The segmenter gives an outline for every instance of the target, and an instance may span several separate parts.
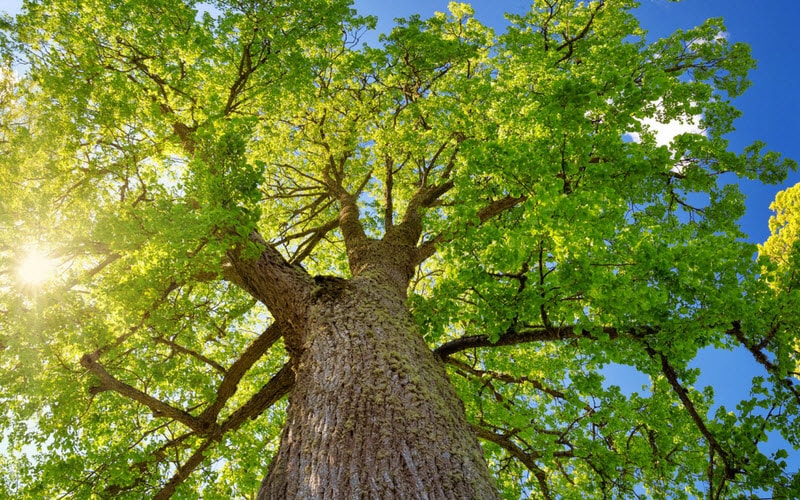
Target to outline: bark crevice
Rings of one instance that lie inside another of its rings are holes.
[[[301,356],[296,360],[295,382],[280,447],[259,492],[259,499],[288,498],[498,498],[493,482],[474,433],[466,420],[463,405],[451,385],[440,360],[436,358],[418,334],[414,322],[392,284],[368,273],[347,281],[326,279],[309,309]]]

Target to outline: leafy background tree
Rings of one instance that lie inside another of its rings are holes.
[[[777,197],[771,236],[757,252],[737,226],[745,203],[733,179],[780,183],[796,165],[756,144],[732,153],[726,138],[739,114],[731,102],[746,89],[753,62],[748,47],[728,40],[718,19],[649,43],[630,10],[636,2],[535,2],[532,9],[515,14],[500,35],[478,21],[466,5],[452,4],[448,14],[402,20],[377,46],[363,48],[358,39],[375,20],[358,17],[345,2],[160,2],[30,2],[21,17],[4,22],[5,52],[26,65],[24,76],[3,72],[0,221],[3,267],[0,309],[4,439],[2,493],[20,497],[159,496],[223,498],[253,495],[275,454],[273,470],[291,462],[283,426],[290,392],[289,428],[301,432],[305,394],[355,399],[344,387],[380,391],[434,387],[442,364],[465,409],[451,403],[449,390],[407,397],[459,422],[465,414],[504,497],[727,497],[750,494],[789,498],[800,494],[795,455],[798,402],[796,189]],[[356,308],[366,302],[375,327],[353,332],[385,360],[365,382],[360,366],[314,358],[322,314],[314,307]],[[694,387],[700,373],[691,365],[698,351],[707,348],[746,350],[762,371],[735,409],[716,406],[711,388]],[[403,476],[413,476],[425,417],[408,410],[405,427],[386,429],[407,438],[412,449],[384,449],[404,462]],[[629,365],[648,377],[648,386],[632,393],[602,380],[608,365]],[[651,126],[699,117],[698,129],[661,145]],[[320,442],[384,416],[380,405],[320,433]],[[52,266],[56,276],[20,274],[18,270]],[[362,293],[366,290],[394,306],[382,310]],[[301,453],[313,458],[319,446],[309,440]],[[329,378],[346,384],[326,393]],[[436,496],[434,480],[419,487]],[[780,435],[781,449],[764,445]]]

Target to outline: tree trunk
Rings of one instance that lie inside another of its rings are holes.
[[[492,478],[474,434],[465,418],[464,406],[451,386],[443,367],[422,340],[397,288],[374,275],[361,275],[348,281],[332,279],[321,280],[312,300],[300,345],[292,349],[296,356],[296,380],[279,449],[261,486],[258,499],[380,499],[391,498],[414,499],[498,499]]]

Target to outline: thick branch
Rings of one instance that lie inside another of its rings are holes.
[[[481,209],[477,214],[477,216],[481,224],[494,217],[514,207],[527,200],[527,196],[522,196],[517,197],[507,196],[501,199],[493,201]]]
[[[385,161],[385,194],[384,201],[385,199],[384,216],[384,227],[387,232],[390,231],[394,224],[393,219],[393,213],[394,209],[393,202],[394,174],[394,162],[391,157],[387,157]]]
[[[216,400],[206,408],[198,418],[201,422],[208,423],[216,422],[217,416],[228,400],[234,395],[243,376],[284,333],[284,326],[273,322],[263,333],[248,346],[242,354],[230,367],[226,372],[224,377],[217,390]]]
[[[258,233],[254,232],[250,235],[249,242],[261,248],[260,254],[254,258],[249,256],[251,249],[240,246],[228,253],[236,278],[234,282],[240,283],[250,294],[265,305],[275,317],[296,327],[300,326],[305,314],[305,305],[314,287],[313,278],[300,267],[289,264],[277,250],[265,242]]]
[[[402,243],[415,247],[422,233],[422,209],[431,207],[445,194],[456,185],[450,177],[459,151],[460,144],[465,140],[465,135],[458,133],[451,135],[455,139],[455,145],[448,161],[440,175],[440,182],[436,184],[429,184],[429,176],[437,164],[440,156],[448,146],[450,139],[443,142],[426,166],[422,166],[422,172],[418,188],[410,200],[403,216],[399,231],[389,232],[391,228],[387,225],[387,236],[395,240],[398,233],[406,239]]]
[[[256,418],[267,409],[289,393],[294,385],[294,372],[291,363],[286,363],[265,385],[242,406],[237,410],[231,414],[227,420],[221,424],[221,432],[224,433],[234,430],[243,424],[246,420]]]
[[[499,336],[495,342],[487,335],[476,335],[463,337],[449,341],[434,350],[434,354],[446,361],[450,355],[469,349],[488,347],[517,345],[527,343],[565,340],[581,338],[592,338],[586,332],[577,332],[573,326],[566,326],[554,328],[543,327],[539,326],[525,329],[521,331],[510,330]],[[619,336],[618,331],[614,328],[604,326],[603,333],[613,339]]]
[[[208,434],[216,426],[206,425],[185,411],[175,408],[113,377],[98,360],[97,356],[93,354],[86,354],[81,359],[80,364],[100,379],[103,389],[112,390],[149,408],[155,417],[164,417],[173,419],[182,423],[189,428],[202,434]]]
[[[430,207],[442,196],[455,186],[451,180],[438,185],[419,188],[412,197],[404,213],[400,224],[388,229],[384,240],[386,241],[411,247],[415,247],[422,233],[422,209]]]
[[[343,193],[338,196],[340,205],[339,218],[339,226],[342,232],[348,250],[361,245],[367,241],[367,237],[360,219],[360,212],[357,203],[357,197],[348,193]]]
[[[191,127],[181,122],[177,121],[172,124],[173,131],[179,139],[184,150],[189,156],[193,156],[196,150],[196,143],[194,137],[194,133],[197,127]]]

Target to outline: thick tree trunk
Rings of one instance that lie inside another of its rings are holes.
[[[296,380],[279,449],[259,492],[258,499],[389,499],[493,499],[498,498],[493,482],[474,434],[465,419],[464,407],[451,385],[442,366],[423,342],[396,286],[373,275],[360,275],[350,280],[323,280],[312,300],[301,345],[296,346]]]

